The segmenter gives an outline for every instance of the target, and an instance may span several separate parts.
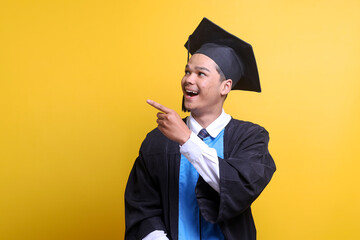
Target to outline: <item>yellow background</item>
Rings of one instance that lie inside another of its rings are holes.
[[[270,149],[278,168],[268,187],[252,206],[260,240],[283,240],[360,239],[360,196],[359,192],[360,120],[360,58],[360,2],[356,0],[331,1],[327,0],[310,0],[298,1],[280,0],[196,1],[192,0],[174,1],[107,1],[93,0],[37,1],[1,0],[0,5],[0,240],[37,240],[122,239],[124,232],[124,211],[123,194],[127,178],[141,143],[148,131],[155,127],[156,111],[144,103],[148,97],[180,112],[181,98],[180,83],[186,61],[186,52],[183,44],[204,16],[253,45],[259,69],[263,93],[232,92],[226,102],[225,110],[236,118],[252,121],[264,126],[271,133]]]

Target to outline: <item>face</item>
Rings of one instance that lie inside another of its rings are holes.
[[[222,109],[226,94],[231,90],[231,80],[220,81],[220,75],[216,69],[216,63],[210,58],[202,54],[194,54],[191,58],[186,66],[184,76],[181,83],[184,96],[184,102],[185,108],[193,114],[199,115],[208,114],[218,114]]]

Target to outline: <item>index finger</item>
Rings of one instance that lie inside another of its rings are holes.
[[[149,99],[146,102],[150,105],[159,110],[165,113],[168,113],[172,110],[162,105],[161,104]]]

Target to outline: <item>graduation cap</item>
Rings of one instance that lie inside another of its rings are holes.
[[[189,54],[201,53],[209,57],[217,64],[224,74],[227,79],[232,79],[233,83],[232,90],[243,90],[261,92],[259,77],[255,57],[251,45],[226,31],[206,18],[203,18],[199,25],[189,37],[185,45],[188,50],[188,61],[189,59]]]

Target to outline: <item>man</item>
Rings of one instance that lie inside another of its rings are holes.
[[[269,182],[275,170],[275,165],[268,151],[268,134],[265,129],[253,123],[236,120],[224,112],[223,105],[227,95],[233,88],[260,92],[260,84],[255,60],[251,46],[204,18],[185,45],[192,55],[185,68],[185,74],[181,82],[183,94],[183,110],[190,111],[190,116],[183,120],[175,111],[151,100],[146,102],[160,111],[157,115],[158,127],[148,134],[140,149],[139,155],[130,174],[125,194],[126,239],[238,239],[251,240],[256,239],[256,231],[250,206]]]

